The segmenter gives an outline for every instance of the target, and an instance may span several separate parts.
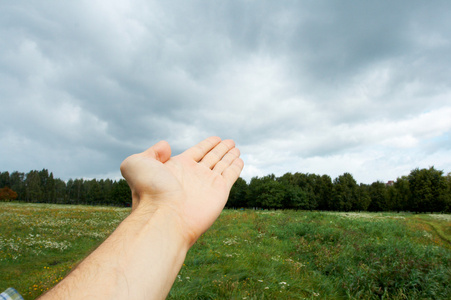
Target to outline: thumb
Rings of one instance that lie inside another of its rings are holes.
[[[154,145],[143,152],[144,155],[149,156],[161,162],[162,163],[164,163],[168,161],[171,155],[171,149],[169,143],[165,141],[160,141]]]
[[[126,158],[121,164],[120,169],[123,176],[129,183],[130,176],[128,175],[135,173],[138,168],[142,165],[142,159],[146,157],[159,162],[164,163],[168,161],[170,157],[171,153],[171,149],[169,145],[166,141],[161,141],[141,153],[132,155]]]

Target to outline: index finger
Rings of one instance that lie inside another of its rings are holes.
[[[202,141],[196,145],[186,150],[183,154],[191,158],[197,162],[198,162],[209,152],[217,145],[221,142],[221,138],[217,137],[218,136],[214,136],[206,139]]]

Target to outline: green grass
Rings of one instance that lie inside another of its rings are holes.
[[[167,299],[442,299],[451,299],[451,250],[450,237],[451,215],[437,215],[346,213],[279,211],[225,210],[210,230],[200,238],[190,251]],[[103,240],[129,212],[129,209],[71,206],[12,204],[0,203],[0,290],[12,286],[19,290],[27,299],[33,299],[56,283]]]
[[[42,204],[32,204],[0,203],[0,292],[10,286],[15,288],[27,299],[34,299],[59,281],[82,259],[106,238],[114,229],[129,213],[129,209],[109,208],[82,206],[69,206]]]

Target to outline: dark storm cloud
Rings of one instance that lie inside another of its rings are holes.
[[[448,121],[450,86],[451,23],[447,15],[451,6],[447,1],[429,3],[418,1],[403,2],[249,1],[206,2],[90,1],[71,3],[50,1],[42,3],[17,1],[0,4],[0,54],[0,97],[5,114],[0,121],[4,133],[1,139],[0,170],[22,170],[47,168],[63,179],[71,177],[118,176],[118,165],[127,155],[142,150],[161,139],[170,140],[175,154],[210,134],[235,138],[246,161],[245,177],[290,171],[320,172],[336,176],[349,170],[361,181],[392,179],[423,165],[412,165],[415,161],[431,163],[436,152],[438,168],[450,168],[448,136],[451,126]],[[407,162],[406,156],[415,157]]]

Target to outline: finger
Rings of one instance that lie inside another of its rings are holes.
[[[160,141],[154,145],[143,152],[143,154],[151,157],[163,163],[164,163],[169,160],[169,159],[171,155],[171,149],[169,143],[165,141]]]
[[[224,155],[224,157],[214,166],[213,171],[216,172],[220,174],[222,174],[223,171],[232,164],[234,160],[240,156],[240,152],[238,148],[234,148],[232,149]]]
[[[223,158],[225,154],[235,147],[235,144],[233,140],[224,140],[217,145],[209,152],[203,157],[199,163],[202,164],[211,169],[213,169],[216,164]]]
[[[242,170],[243,170],[244,165],[244,161],[240,158],[236,158],[229,167],[228,167],[223,171],[222,175],[223,177],[229,185],[230,189],[240,175]]]
[[[197,162],[198,162],[212,149],[222,141],[219,137],[209,137],[201,142],[185,151],[183,154],[193,159]]]
[[[133,169],[133,165],[143,157],[149,157],[164,163],[169,160],[171,153],[171,149],[169,144],[165,141],[160,141],[151,147],[141,153],[135,154],[128,157],[121,163],[120,168],[123,177],[127,179],[130,169]]]

